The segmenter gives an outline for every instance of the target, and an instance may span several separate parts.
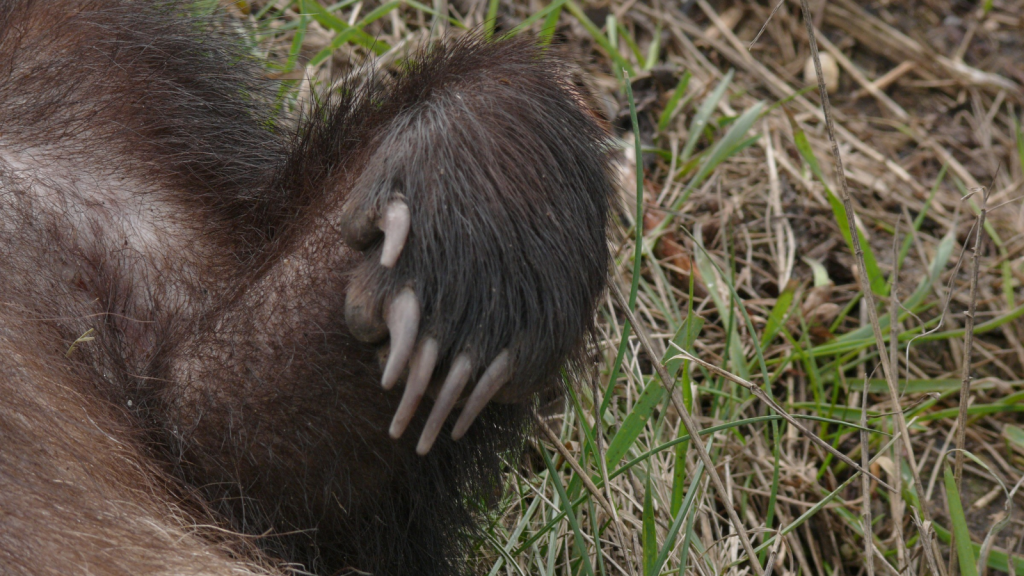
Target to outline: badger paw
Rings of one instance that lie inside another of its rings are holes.
[[[437,370],[442,359],[439,340],[424,329],[421,300],[409,281],[404,284],[392,277],[400,273],[396,268],[410,235],[412,224],[411,211],[403,199],[395,198],[389,202],[376,220],[363,214],[360,218],[347,217],[343,226],[349,243],[372,253],[379,252],[379,257],[371,256],[362,268],[364,281],[354,280],[346,296],[346,321],[354,336],[366,342],[378,343],[388,338],[387,357],[382,371],[381,386],[390,391],[405,375],[405,387],[401,401],[390,426],[389,433],[396,440],[406,431],[425,395],[433,396],[434,402],[417,444],[417,451],[421,456],[429,452],[448,417],[467,393],[464,403],[452,430],[452,439],[460,439],[487,404],[510,379],[512,366],[509,348],[502,349],[486,363],[474,358],[469,351],[458,352],[448,363],[446,374]],[[380,298],[380,291],[396,285],[401,286],[390,298]],[[480,375],[467,391],[467,385],[474,374]]]

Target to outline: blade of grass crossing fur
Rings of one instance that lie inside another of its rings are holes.
[[[219,7],[219,0],[206,0],[196,1],[194,0],[193,3],[187,6],[188,11],[193,15],[199,17],[208,17],[214,13]]]
[[[684,103],[683,98],[686,94],[687,87],[692,77],[691,72],[687,70],[682,76],[666,104],[665,108],[659,117],[658,124],[658,129],[660,133],[666,130],[676,111]]]
[[[637,177],[636,188],[636,210],[634,224],[635,240],[633,273],[628,302],[631,310],[635,309],[636,296],[639,285],[643,248],[643,170],[642,153],[636,109],[631,87],[628,70],[626,73],[625,87],[630,109],[634,138],[635,168]],[[625,353],[631,328],[628,318],[624,323],[618,352],[610,374],[609,382],[598,417],[603,417],[611,398]]]
[[[581,564],[581,572],[587,576],[594,576],[593,568],[590,561],[585,540],[582,534],[574,509],[574,505],[570,500],[562,484],[557,471],[546,449],[541,447],[540,451],[542,455],[557,493],[562,504],[562,509],[568,520],[573,533],[575,545],[580,554]]]
[[[959,491],[952,471],[945,462],[943,468],[944,481],[948,511],[950,518],[952,535],[954,539],[961,576],[977,576],[974,551],[971,542],[970,533],[959,495]]]
[[[298,23],[283,71],[286,73],[292,72],[296,66],[301,50],[307,30],[310,19],[309,14],[302,14],[299,19]],[[299,84],[297,80],[286,79],[282,81],[277,93],[275,105],[276,109],[280,111],[286,97],[297,88]]]

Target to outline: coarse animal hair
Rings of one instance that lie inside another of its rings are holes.
[[[522,39],[487,42],[471,34],[414,54],[401,70],[329,92],[294,126],[274,119],[273,85],[232,27],[187,0],[0,0],[0,574],[276,574],[287,572],[453,575],[466,573],[469,545],[503,481],[503,457],[521,452],[536,398],[561,386],[560,370],[586,371],[585,351],[609,260],[605,237],[611,187],[608,137],[558,53]],[[486,406],[463,438],[451,421],[425,449],[417,437],[463,363],[470,383],[461,402],[466,413],[478,394]],[[382,364],[402,355],[399,331],[411,329],[415,345],[402,388],[381,389]],[[398,260],[388,262],[395,205],[408,209]],[[422,405],[411,389],[421,366],[426,366]],[[414,302],[415,314],[397,312],[400,302]],[[402,410],[412,421],[394,430]],[[425,364],[430,342],[437,364]]]

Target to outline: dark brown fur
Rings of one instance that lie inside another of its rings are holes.
[[[289,567],[329,574],[355,569],[381,574],[464,574],[466,549],[484,503],[501,483],[500,457],[519,450],[535,393],[558,386],[560,368],[578,366],[606,269],[605,223],[610,195],[605,134],[588,113],[559,60],[524,41],[485,43],[469,37],[416,56],[404,72],[328,96],[293,133],[274,127],[260,68],[214,18],[191,17],[188,3],[115,0],[0,0],[0,574],[187,574],[274,573]],[[478,375],[502,348],[512,351],[513,378],[460,442],[442,435],[427,457],[413,452],[428,406],[421,408],[404,438],[391,441],[386,432],[402,392],[380,389],[379,346],[356,341],[345,325],[345,295],[355,293],[378,314],[404,286],[412,286],[424,308],[421,332],[441,342],[440,376],[458,351],[470,352]],[[394,270],[378,265],[380,240],[352,234],[352,216],[373,218],[395,194],[405,198],[414,218],[411,236]]]

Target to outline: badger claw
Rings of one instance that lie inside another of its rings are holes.
[[[395,266],[406,242],[411,226],[411,216],[408,206],[401,200],[395,199],[388,204],[378,225],[385,235],[379,264],[387,268],[391,268]]]
[[[488,402],[510,378],[510,354],[506,348],[494,359],[478,382],[470,396],[457,421],[452,432],[452,440],[460,440],[477,416],[481,412]]]
[[[458,399],[459,399],[472,371],[472,362],[468,354],[460,353],[453,361],[448,374],[435,401],[416,448],[417,453],[422,456],[429,452],[440,430]]]
[[[383,373],[381,382],[384,389],[391,389],[398,380],[413,351],[417,336],[420,318],[420,312],[419,303],[415,294],[411,288],[404,288],[394,299],[389,306],[386,318],[386,322],[390,333],[391,340],[389,356]]]
[[[415,413],[431,379],[438,356],[438,342],[433,338],[427,338],[420,346],[419,351],[411,360],[409,373],[402,399],[393,419],[389,432],[393,440],[401,437]]]

